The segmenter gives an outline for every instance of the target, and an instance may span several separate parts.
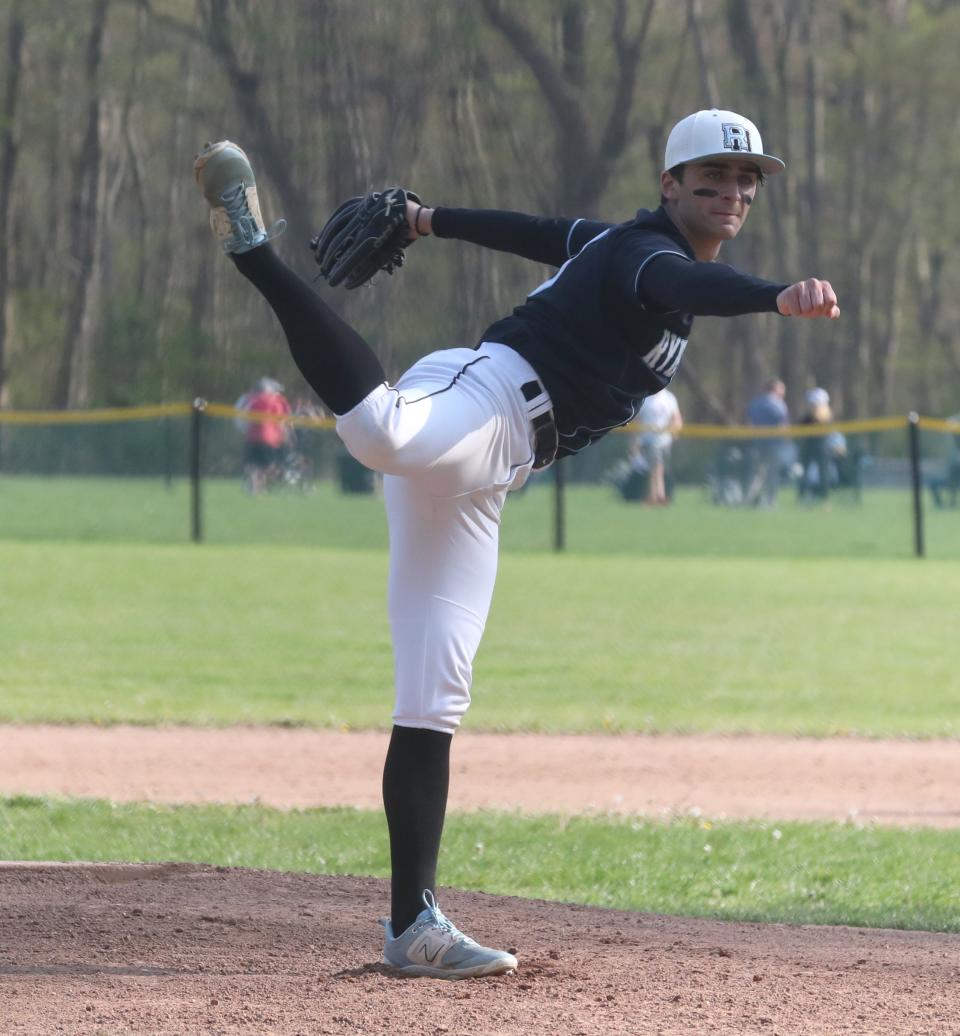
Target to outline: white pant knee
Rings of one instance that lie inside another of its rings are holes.
[[[395,660],[396,708],[393,719],[399,724],[451,732],[457,728],[470,703],[473,661],[482,638],[492,596],[497,564],[497,539],[499,515],[505,491],[450,498],[435,498],[425,494],[409,479],[387,476],[384,480],[384,497],[389,518],[391,549],[388,607]]]
[[[433,598],[421,604],[424,613],[391,617],[395,659],[396,698],[393,719],[398,725],[419,727],[451,733],[457,729],[470,704],[473,660],[481,639],[485,624],[482,618],[447,600]]]

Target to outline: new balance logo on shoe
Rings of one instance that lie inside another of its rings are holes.
[[[446,943],[441,941],[432,945],[429,939],[425,939],[416,952],[416,954],[411,954],[411,958],[419,955],[419,951],[422,951],[424,959],[427,963],[434,963],[446,947]],[[431,955],[431,948],[433,951]]]

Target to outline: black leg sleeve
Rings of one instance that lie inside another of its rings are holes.
[[[386,378],[382,365],[365,340],[337,315],[304,280],[287,267],[267,243],[245,253],[231,256],[240,272],[261,292],[279,319],[295,362],[306,380],[328,408],[337,415],[348,412]]]
[[[394,726],[383,773],[383,797],[390,837],[392,870],[391,895],[391,918],[394,935],[398,936],[409,927],[423,908],[422,897],[423,890],[435,891],[437,863],[445,815],[449,782],[449,759],[452,735],[435,731]]]

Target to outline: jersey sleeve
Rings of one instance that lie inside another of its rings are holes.
[[[618,295],[639,305],[643,310],[653,313],[679,312],[696,316],[732,316],[757,312],[777,312],[776,298],[787,285],[768,281],[741,272],[726,264],[696,261],[683,251],[679,244],[664,234],[627,232],[619,235],[614,244],[608,271]]]
[[[439,238],[459,239],[559,268],[591,239],[611,225],[596,221],[533,216],[510,211],[438,207],[434,210],[432,222],[433,233]]]
[[[726,264],[694,261],[682,254],[663,252],[650,255],[636,267],[633,292],[644,309],[661,312],[682,312],[697,316],[731,316],[762,312],[777,312],[777,297],[788,285],[764,280],[741,272]]]

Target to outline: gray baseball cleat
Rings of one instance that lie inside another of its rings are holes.
[[[386,930],[383,958],[385,964],[405,975],[452,979],[497,975],[512,971],[518,967],[517,957],[510,953],[482,946],[461,932],[441,912],[432,893],[426,889],[423,894],[424,909],[409,928],[398,937],[394,938],[391,921],[385,919],[381,921]]]
[[[278,236],[286,227],[285,220],[278,220],[270,229],[266,228],[261,214],[255,178],[250,162],[242,149],[228,140],[215,143],[207,143],[197,156],[194,165],[194,176],[211,208],[210,225],[216,238],[226,252],[236,254],[244,253]]]

